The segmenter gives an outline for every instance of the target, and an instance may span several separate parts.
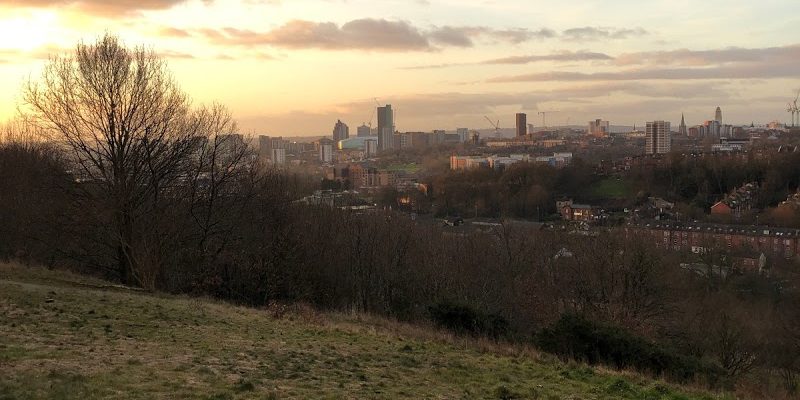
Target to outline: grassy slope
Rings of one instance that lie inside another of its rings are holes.
[[[562,399],[666,399],[717,398],[708,394],[691,394],[668,385],[632,375],[625,376],[562,363],[550,357],[528,351],[451,338],[447,335],[383,320],[331,314],[321,315],[309,311],[291,312],[279,317],[277,312],[236,307],[212,301],[154,295],[110,287],[106,283],[57,272],[0,265],[0,399],[49,398],[265,398],[434,398],[445,399],[474,398],[500,398],[509,393],[520,398]]]

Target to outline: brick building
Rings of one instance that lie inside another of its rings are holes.
[[[669,221],[642,221],[627,225],[625,229],[628,235],[651,239],[657,247],[678,251],[690,251],[699,253],[710,247],[722,248],[739,253],[763,253],[769,256],[791,259],[796,257],[798,252],[798,242],[800,238],[800,229],[780,228],[757,226],[747,226],[705,223],[692,223]]]

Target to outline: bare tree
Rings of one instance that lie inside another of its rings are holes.
[[[105,35],[92,44],[80,43],[71,56],[51,59],[40,80],[28,82],[23,95],[33,119],[49,135],[49,139],[60,143],[67,151],[77,179],[83,183],[81,193],[107,214],[116,267],[121,282],[152,287],[154,266],[145,264],[159,263],[152,250],[154,242],[147,239],[146,233],[153,228],[145,222],[165,206],[164,199],[177,194],[175,188],[190,183],[200,167],[206,171],[217,171],[223,166],[219,163],[209,168],[198,160],[210,143],[219,143],[221,137],[234,131],[235,126],[222,106],[193,112],[189,99],[178,87],[168,70],[165,62],[152,51],[141,47],[128,48],[115,36]],[[240,155],[225,160],[242,160]],[[244,153],[238,148],[230,151]],[[149,270],[148,277],[142,275]]]

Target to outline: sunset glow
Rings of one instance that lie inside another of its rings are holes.
[[[246,132],[286,135],[327,135],[337,118],[354,127],[369,120],[376,101],[394,104],[399,130],[488,128],[483,115],[490,115],[506,127],[512,126],[514,113],[560,110],[553,123],[582,125],[590,119],[605,118],[618,125],[631,125],[659,117],[677,123],[683,111],[689,124],[710,119],[716,106],[722,106],[733,123],[787,121],[786,104],[800,85],[800,29],[794,0],[744,1],[562,1],[557,8],[545,1],[460,1],[442,0],[400,1],[242,0],[54,1],[2,1],[0,13],[0,120],[12,117],[17,109],[20,85],[29,76],[34,77],[48,56],[68,54],[79,40],[90,41],[108,31],[118,35],[131,45],[148,45],[168,59],[177,80],[198,103],[218,101],[229,106]],[[541,124],[537,117],[528,122]]]

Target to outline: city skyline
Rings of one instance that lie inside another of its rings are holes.
[[[219,102],[229,107],[245,133],[308,136],[328,134],[337,119],[354,128],[370,120],[377,127],[376,102],[393,105],[395,128],[404,131],[468,128],[491,129],[484,116],[500,121],[501,128],[515,128],[515,113],[528,113],[535,128],[543,125],[538,111],[561,110],[548,118],[547,125],[582,125],[599,117],[616,125],[631,125],[663,119],[677,124],[682,114],[690,126],[714,119],[714,107],[722,107],[726,123],[743,124],[791,120],[785,106],[800,85],[800,75],[794,66],[800,55],[799,27],[791,1],[709,1],[699,5],[692,2],[565,1],[556,10],[542,2],[360,1],[159,0],[109,3],[97,0],[32,1],[11,1],[0,5],[0,120],[13,117],[25,78],[35,79],[48,56],[68,53],[80,39],[89,42],[107,32],[119,35],[128,45],[147,45],[167,59],[178,83],[199,103]],[[636,17],[629,11],[635,3]]]

